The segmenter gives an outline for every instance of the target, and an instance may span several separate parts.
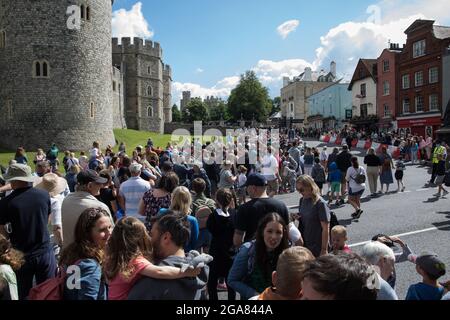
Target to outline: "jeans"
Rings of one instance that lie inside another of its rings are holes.
[[[29,258],[26,258],[25,264],[16,272],[17,278],[18,290],[19,296],[19,300],[24,300],[28,295],[30,290],[33,286],[33,282],[34,276],[36,279],[36,285],[40,284],[48,279],[55,277],[57,269],[57,265],[54,253],[53,248],[49,248],[46,253]]]
[[[411,159],[412,163],[416,163],[418,160],[418,151],[411,151]]]

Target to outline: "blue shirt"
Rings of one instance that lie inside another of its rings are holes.
[[[416,283],[418,284],[411,285],[408,290],[407,295],[405,300],[441,300],[443,296],[444,292],[444,288],[443,287],[439,287],[437,288],[424,283]]]
[[[70,275],[68,275],[64,290],[64,300],[107,300],[107,287],[105,283],[102,278],[102,271],[101,267],[97,261],[93,259],[82,259],[77,265],[80,270],[80,275],[79,284],[77,280],[74,284]],[[73,285],[77,283],[79,288],[69,289],[68,284]]]

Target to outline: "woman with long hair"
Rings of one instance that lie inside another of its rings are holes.
[[[384,184],[385,186],[386,184],[386,189],[385,193],[389,193],[389,185],[394,183],[393,177],[392,170],[394,167],[393,161],[391,155],[388,154],[387,150],[384,146],[382,149],[382,154],[379,156],[381,164],[380,177],[381,189],[381,193],[383,193]]]
[[[255,238],[253,241],[243,244],[234,260],[228,276],[228,283],[231,288],[240,294],[242,299],[248,299],[260,294],[267,288],[272,286],[272,272],[276,270],[278,259],[282,252],[289,247],[288,232],[288,228],[283,218],[278,213],[268,213],[260,222],[258,226]]]
[[[366,172],[364,168],[360,166],[357,157],[352,157],[351,161],[352,165],[347,171],[346,175],[346,179],[349,185],[349,197],[348,202],[354,207],[355,211],[352,215],[353,218],[358,219],[364,211],[361,208],[361,203],[360,199],[365,190],[365,183],[361,181],[363,180],[365,181]],[[359,179],[364,175],[364,179]]]
[[[299,176],[296,184],[297,190],[302,197],[299,204],[299,215],[300,229],[304,242],[304,246],[310,250],[313,254],[316,257],[327,254],[329,246],[330,211],[326,201],[321,197],[319,188],[312,178],[307,175]]]
[[[64,290],[64,300],[107,300],[107,292],[106,283],[103,275],[102,268],[104,260],[104,250],[112,232],[112,223],[108,212],[100,208],[92,208],[84,211],[80,216],[75,227],[74,238],[74,242],[64,249],[61,255],[60,266],[66,269],[70,266],[77,266],[79,270],[79,287],[73,285],[67,281]]]
[[[9,295],[12,300],[19,300],[18,292],[17,281],[15,272],[19,270],[23,265],[25,263],[24,254],[21,252],[12,248],[11,242],[2,235],[0,233],[0,278],[5,279],[8,285],[9,289]]]
[[[200,271],[199,269],[188,269],[182,273],[180,268],[165,266],[162,267],[152,264],[152,249],[150,237],[143,223],[133,217],[127,217],[122,219],[116,224],[106,249],[106,257],[104,265],[104,272],[105,276],[108,280],[109,289],[108,294],[108,300],[126,300],[130,290],[137,281],[143,277],[148,277],[160,279],[176,279],[186,277],[196,277]]]

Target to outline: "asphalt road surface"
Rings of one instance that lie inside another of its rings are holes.
[[[332,207],[342,225],[346,226],[348,231],[349,244],[354,252],[358,253],[362,246],[374,236],[381,233],[399,237],[411,248],[414,253],[419,253],[423,251],[434,251],[445,263],[449,271],[450,267],[450,197],[439,198],[433,197],[438,188],[428,188],[425,183],[430,179],[429,168],[424,166],[407,164],[404,179],[406,188],[405,192],[396,193],[397,185],[394,178],[394,184],[390,186],[390,193],[374,198],[369,198],[368,185],[362,199],[363,214],[358,221],[351,218],[354,209],[348,204],[337,208]],[[420,275],[416,272],[414,264],[407,261],[396,264],[397,281],[396,286],[396,291],[400,299],[405,299],[409,285],[422,281]],[[278,195],[277,198],[286,204],[292,212],[296,211],[300,197],[298,193]],[[360,149],[351,151],[354,155],[359,157],[361,165],[366,152]],[[309,141],[308,145],[321,148],[323,143]],[[226,299],[226,293],[220,293],[220,299]],[[328,145],[328,153],[332,151],[332,145]],[[439,280],[450,279],[450,276],[445,276]],[[328,190],[325,185],[324,194]]]

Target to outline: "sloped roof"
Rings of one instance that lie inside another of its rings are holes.
[[[434,36],[438,39],[446,39],[450,38],[450,27],[442,26],[433,26],[433,28]]]
[[[351,82],[350,82],[348,90],[352,90],[352,89],[354,82],[355,82],[359,80],[364,79],[359,76],[359,72],[360,66],[362,66],[366,69],[368,74],[373,78],[374,82],[378,81],[377,80],[377,76],[375,73],[377,63],[377,59],[360,59],[354,72]]]
[[[429,20],[417,19],[406,29],[404,33],[407,34],[408,34],[418,29],[425,27],[432,27],[435,21],[433,20]]]

